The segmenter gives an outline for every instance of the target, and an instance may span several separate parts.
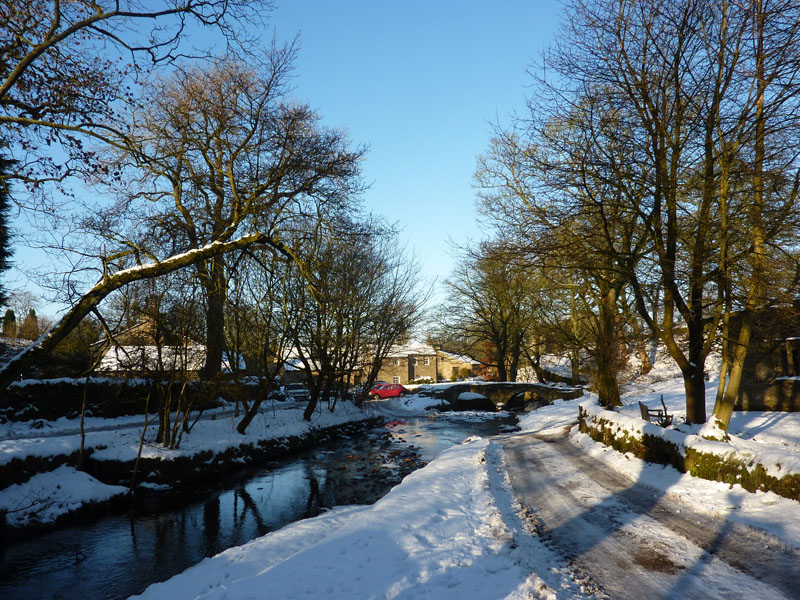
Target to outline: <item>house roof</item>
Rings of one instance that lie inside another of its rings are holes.
[[[440,354],[447,356],[451,361],[458,361],[466,363],[472,365],[480,364],[480,362],[466,355],[452,353],[442,350]]]
[[[436,354],[436,350],[430,345],[421,343],[411,343],[407,344],[397,345],[391,347],[387,355],[387,358],[400,358],[412,356],[433,356]]]
[[[408,343],[410,344],[397,345],[393,346],[387,355],[387,358],[404,358],[414,356],[435,356],[436,352],[435,348],[429,344],[421,343]],[[474,364],[478,362],[467,356],[451,353],[443,350],[438,353],[450,360],[464,362],[470,364]]]
[[[130,371],[154,371],[158,369],[159,349],[163,370],[199,371],[204,365],[206,354],[206,347],[201,345],[177,346],[165,346],[159,347],[152,345],[126,345],[122,346],[113,346],[107,350],[98,366],[96,371],[107,372]]]
[[[96,370],[100,372],[145,371],[157,370],[159,350],[157,346],[151,345],[125,345],[108,348]],[[161,359],[164,370],[200,371],[204,365],[206,357],[206,346],[199,344],[194,344],[185,346],[161,346]],[[222,372],[232,372],[231,364],[234,360],[238,362],[239,370],[245,370],[246,366],[243,355],[225,351],[222,362]]]
[[[409,343],[407,344],[399,344],[391,347],[386,357],[387,359],[398,358],[406,358],[416,356],[424,356],[434,357],[437,352],[431,345],[423,343]],[[296,348],[292,348],[287,353],[284,363],[286,370],[303,370],[303,364],[299,357],[299,353]],[[466,355],[461,355],[444,351],[439,351],[439,355],[451,361],[460,361],[472,365],[479,363]],[[308,358],[308,354],[306,353],[309,362],[314,369],[318,368],[313,358]]]

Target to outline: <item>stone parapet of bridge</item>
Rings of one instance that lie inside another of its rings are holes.
[[[556,399],[572,399],[581,397],[583,393],[582,388],[560,385],[532,383],[492,382],[465,382],[452,385],[435,391],[435,396],[446,401],[456,410],[494,410],[524,408],[532,405],[536,408],[552,403]]]

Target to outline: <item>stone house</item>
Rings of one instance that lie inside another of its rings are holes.
[[[432,381],[455,379],[472,376],[476,363],[467,357],[461,356],[433,348],[427,344],[407,344],[394,346],[383,361],[377,379],[391,383],[399,383],[403,384],[424,378],[428,378]]]
[[[800,411],[800,305],[796,304],[792,306],[774,306],[757,313],[753,329],[754,333],[744,364],[742,381],[736,405],[737,410]],[[734,315],[731,319],[731,336],[734,340],[738,337],[739,315]],[[731,344],[730,350],[733,351],[735,345]]]

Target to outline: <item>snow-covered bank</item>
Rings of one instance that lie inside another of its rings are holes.
[[[105,483],[68,465],[76,460],[80,444],[77,421],[62,419],[40,429],[16,422],[3,433],[16,439],[0,440],[0,470],[6,480],[17,480],[0,491],[0,516],[5,516],[6,524],[13,527],[31,527],[51,523],[89,504],[98,505],[124,493],[128,490],[107,479]],[[170,489],[158,466],[179,461],[187,464],[201,462],[197,470],[230,469],[230,463],[245,466],[254,452],[275,454],[340,428],[366,422],[375,417],[374,411],[363,411],[348,402],[339,403],[334,413],[326,409],[316,412],[310,423],[302,419],[304,405],[287,402],[266,405],[249,426],[246,436],[235,431],[240,418],[229,411],[213,411],[182,437],[180,448],[171,450],[155,443],[155,425],[151,424],[142,451],[143,462],[139,469],[141,486],[153,489]],[[87,422],[85,448],[95,465],[116,464],[128,472],[137,455],[143,425],[142,418],[124,417],[119,419],[95,419]],[[31,437],[24,437],[26,430]]]
[[[333,598],[515,598],[578,599],[593,598],[591,590],[583,588],[555,549],[530,531],[526,517],[513,498],[503,466],[502,443],[493,439],[474,439],[443,453],[427,466],[413,473],[372,506],[343,506],[315,518],[294,523],[211,558],[165,582],[151,586],[142,595],[146,598],[249,598],[253,597],[296,598],[324,595]],[[606,468],[626,474],[632,481],[654,490],[654,496],[676,499],[696,513],[718,515],[773,534],[789,548],[800,548],[800,503],[768,494],[747,492],[741,488],[681,475],[670,468],[647,463],[594,442],[576,429],[579,405],[586,400],[561,401],[523,416],[520,423],[525,432],[565,436],[578,448],[601,461]],[[752,413],[735,415],[731,432],[745,442],[771,447],[798,448],[799,415]],[[426,414],[435,421],[496,418],[498,413],[430,413],[425,409],[439,402],[430,397],[415,396],[368,404],[366,415],[407,422]],[[665,380],[629,388],[618,416],[647,426],[638,416],[638,400],[656,403],[662,392],[671,411],[676,412],[675,434],[681,434],[682,399],[679,380]],[[233,432],[234,419],[220,416],[217,420]],[[569,478],[555,470],[554,484],[564,483]],[[274,421],[259,428],[265,435],[277,427]],[[276,418],[283,407],[287,412],[298,409],[276,404]],[[693,570],[687,577],[700,576]]]
[[[76,470],[72,467],[63,465],[56,470],[36,475],[23,484],[14,484],[0,491],[0,512],[9,511],[5,515],[6,525],[12,527],[25,527],[34,523],[41,524],[53,523],[62,516],[111,500],[127,493],[129,488],[104,484],[88,474]]]
[[[800,500],[800,445],[796,442],[800,423],[797,413],[765,413],[755,412],[739,413],[732,422],[727,433],[716,426],[711,414],[714,405],[711,401],[707,407],[709,422],[704,425],[690,425],[685,422],[685,409],[676,403],[683,400],[671,394],[667,410],[675,416],[672,426],[664,427],[643,420],[639,414],[638,402],[649,403],[654,407],[659,404],[657,399],[646,396],[629,397],[624,407],[614,411],[604,410],[594,397],[580,404],[586,429],[595,440],[602,440],[621,451],[643,456],[652,456],[652,461],[670,463],[697,476],[732,484],[739,483],[751,491],[773,491],[792,500]],[[784,438],[778,434],[778,423],[785,434],[791,431],[790,422],[795,424],[795,432]],[[708,390],[706,398],[714,398],[713,390]],[[777,427],[769,433],[773,422]]]
[[[476,439],[446,451],[430,465],[409,475],[385,497],[370,507],[341,507],[314,519],[304,520],[206,560],[166,582],[149,587],[140,598],[320,598],[349,600],[355,598],[529,598],[550,587],[545,579],[533,574],[529,561],[532,538],[522,543],[515,531],[520,522],[511,509],[509,497],[495,495],[504,485],[492,480],[501,478],[499,457],[491,452],[488,440]],[[568,581],[564,567],[539,546],[536,558],[546,578]]]

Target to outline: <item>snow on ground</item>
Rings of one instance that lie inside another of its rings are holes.
[[[0,507],[8,511],[6,518],[8,526],[16,526],[28,524],[32,522],[43,523],[53,522],[63,514],[74,511],[91,502],[101,502],[128,492],[128,488],[103,484],[86,473],[78,471],[71,467],[63,465],[54,471],[38,474],[22,485],[12,485],[0,491]]]
[[[322,407],[314,414],[310,423],[303,420],[302,416],[305,405],[301,403],[268,401],[262,404],[262,410],[251,423],[244,437],[235,428],[241,418],[234,416],[233,410],[219,409],[205,413],[205,419],[196,423],[190,433],[183,436],[179,450],[169,450],[154,442],[157,424],[151,422],[141,456],[167,460],[206,451],[220,452],[248,443],[303,434],[313,428],[322,428],[362,420],[372,414],[358,409],[350,402],[340,402],[333,413]],[[63,467],[51,472],[38,475],[23,484],[11,486],[0,491],[0,516],[4,512],[9,523],[16,526],[51,521],[78,508],[82,502],[103,501],[121,492],[119,486],[107,486],[85,473]],[[36,422],[6,424],[0,430],[0,466],[15,459],[24,460],[29,457],[47,458],[70,454],[80,449],[79,423],[77,419],[61,419],[36,429]],[[113,419],[87,418],[85,424],[86,438],[85,447],[93,450],[93,459],[131,461],[136,459],[144,421],[142,416]]]
[[[525,417],[520,424],[523,431],[533,431],[548,435],[562,435],[569,428],[571,440],[588,454],[603,461],[609,468],[625,474],[632,479],[690,505],[695,511],[720,516],[769,532],[790,545],[800,547],[800,503],[769,492],[750,493],[740,486],[709,481],[682,474],[676,477],[674,469],[661,465],[646,463],[629,454],[623,454],[591,440],[588,435],[579,433],[574,426],[578,405],[591,405],[597,398],[583,399],[563,402],[537,410]],[[734,439],[745,435],[751,424],[768,429],[770,420],[765,413],[742,413],[731,425],[729,432]],[[638,397],[624,397],[626,405],[620,412],[635,425],[653,428],[658,426],[645,424],[638,416]],[[791,428],[794,437],[800,429],[800,413],[781,413],[780,428]],[[787,464],[800,458],[800,447],[795,445],[793,452],[781,451]],[[777,447],[772,449],[765,445],[761,449],[764,458],[778,451]],[[669,411],[674,409],[667,403]],[[668,468],[670,475],[664,476]],[[765,434],[764,439],[771,437]],[[784,448],[782,441],[779,446]]]
[[[330,599],[383,598],[529,598],[538,590],[547,589],[547,584],[537,576],[530,576],[525,554],[507,520],[508,506],[497,504],[486,467],[488,440],[476,439],[446,451],[430,465],[411,474],[388,495],[372,506],[339,508],[313,519],[299,522],[208,559],[163,583],[150,586],[140,598],[253,598],[257,597]],[[546,567],[558,568],[551,562]]]
[[[183,435],[179,450],[169,450],[151,442],[145,444],[143,456],[168,460],[177,456],[189,456],[208,450],[219,452],[241,444],[282,437],[299,435],[314,427],[327,427],[363,419],[368,416],[348,402],[339,402],[334,413],[320,406],[309,423],[302,419],[305,404],[290,402],[264,402],[260,413],[254,418],[244,437],[235,430],[240,419],[231,410],[219,409],[204,413],[204,418],[193,427],[190,434]],[[42,429],[32,429],[30,424],[12,424],[4,426],[6,431],[0,431],[0,464],[5,464],[15,458],[24,459],[29,456],[47,457],[70,453],[80,448],[79,421],[62,419]],[[144,418],[137,416],[117,419],[88,419],[85,428],[87,432],[86,447],[95,449],[93,458],[112,460],[135,460]],[[153,440],[156,426],[155,418],[151,413],[148,440]]]
[[[623,406],[616,412],[602,411],[602,416],[622,428],[662,436],[682,447],[688,446],[724,456],[736,453],[763,465],[769,473],[779,477],[791,473],[800,473],[800,413],[752,412],[735,412],[728,428],[730,439],[727,443],[704,440],[697,436],[702,426],[685,424],[685,399],[682,379],[676,376],[677,369],[668,364],[658,363],[654,371],[623,388]],[[800,547],[800,502],[784,498],[772,492],[748,492],[740,486],[704,480],[687,475],[664,477],[665,469],[675,472],[671,467],[650,464],[597,443],[574,427],[579,404],[591,412],[601,413],[596,396],[591,395],[577,400],[561,401],[528,414],[520,422],[520,429],[550,435],[570,433],[570,439],[587,453],[602,460],[608,467],[692,506],[694,510],[728,518],[769,532],[789,544]],[[669,412],[675,416],[673,427],[665,428],[644,422],[640,416],[638,401],[643,402],[653,408],[660,407],[662,396]],[[712,413],[718,380],[712,375],[706,385],[707,415]],[[708,374],[715,373],[712,357]]]
[[[485,440],[473,440],[445,452],[423,469],[416,471],[372,507],[341,507],[314,519],[301,521],[206,560],[174,578],[148,588],[141,598],[251,598],[268,589],[270,597],[299,598],[324,596],[328,598],[591,598],[572,578],[564,564],[536,538],[525,532],[501,469],[499,449]],[[588,399],[561,401],[523,416],[521,429],[549,434],[569,433],[574,443],[617,470],[685,502],[696,510],[723,515],[768,531],[789,544],[800,546],[800,504],[769,493],[748,494],[743,489],[683,476],[669,485],[663,485],[665,466],[648,464],[595,443],[575,428],[579,404]],[[761,439],[768,439],[771,423],[790,429],[787,416],[776,420],[753,414],[748,419],[738,416],[736,426],[759,428]],[[414,396],[385,404],[389,413],[419,411],[436,402],[429,398]],[[656,385],[652,392],[670,399],[671,409],[679,412],[675,394],[680,382],[669,380]],[[626,407],[636,407],[641,395],[625,397]],[[800,422],[799,415],[794,415],[795,428]]]
[[[565,563],[537,538],[527,533],[504,476],[499,444],[475,438],[442,453],[435,461],[410,475],[375,505],[339,507],[316,518],[300,521],[208,559],[169,580],[150,586],[140,598],[218,598],[239,599],[260,597],[349,599],[354,598],[487,598],[592,598],[572,577]],[[768,493],[749,494],[741,488],[693,478],[688,475],[664,477],[666,467],[646,463],[591,441],[575,428],[579,404],[590,407],[597,401],[591,397],[572,401],[561,401],[523,416],[520,423],[522,431],[564,435],[608,466],[690,505],[694,510],[721,515],[770,532],[789,545],[800,547],[800,503]],[[748,444],[749,452],[783,452],[785,457],[799,452],[800,414],[747,413],[734,415],[730,431],[738,443]],[[692,437],[696,432],[681,423],[683,413],[682,382],[658,370],[625,388],[624,406],[617,416],[650,428],[638,418],[638,401],[659,404],[661,395],[677,419],[671,434]],[[440,402],[429,397],[415,395],[382,403],[370,403],[369,410],[394,416],[421,412]],[[198,443],[211,443],[211,432],[198,436]],[[272,425],[262,421],[253,431],[272,429]],[[708,397],[713,398],[714,380],[710,381]]]

